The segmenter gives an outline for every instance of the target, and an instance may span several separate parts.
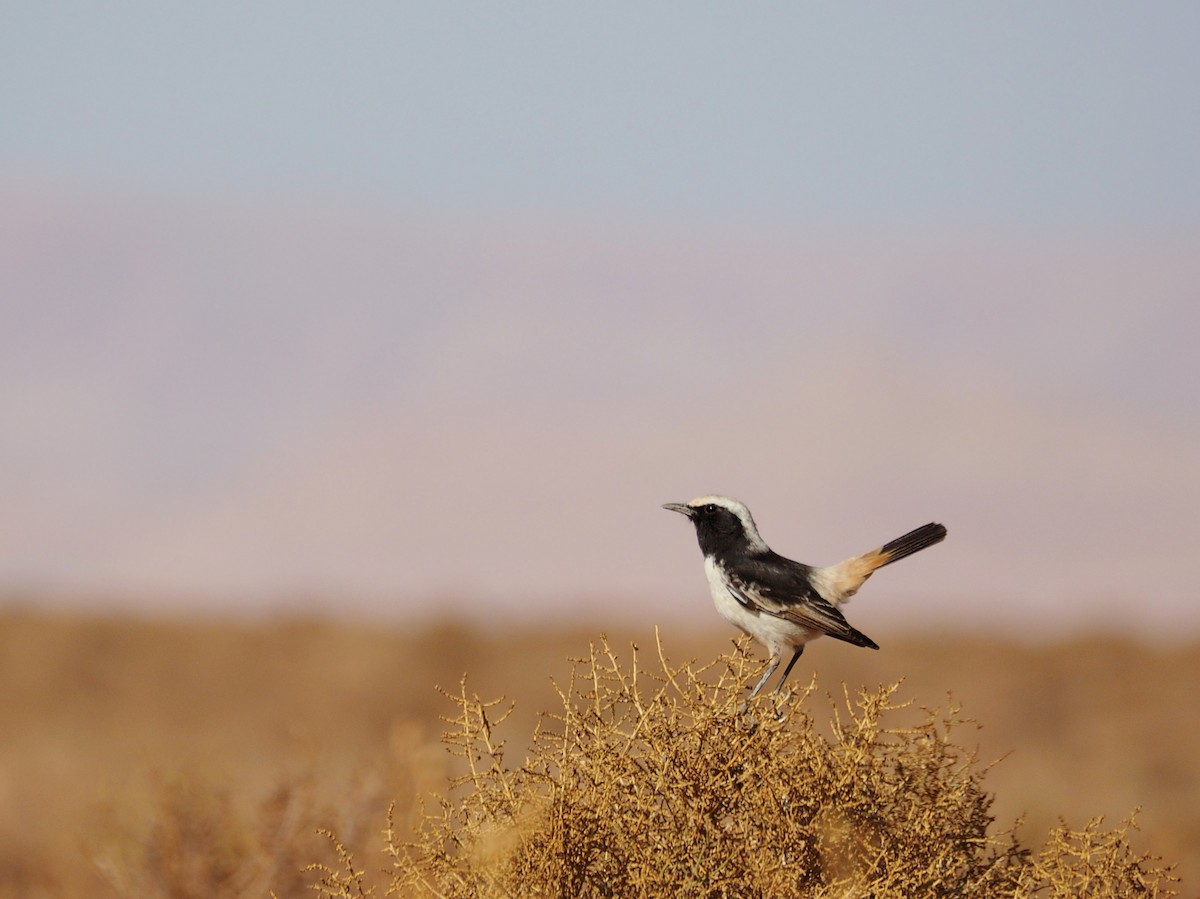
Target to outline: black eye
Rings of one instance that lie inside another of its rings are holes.
[[[714,514],[717,510],[717,505],[709,503],[704,507],[704,511],[709,514]]]

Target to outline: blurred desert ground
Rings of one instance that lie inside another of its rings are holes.
[[[404,817],[417,795],[443,790],[447,773],[438,716],[451,708],[434,687],[456,689],[463,673],[479,695],[511,697],[518,707],[504,729],[516,761],[539,713],[557,708],[552,679],[567,677],[570,657],[585,655],[600,629],[488,632],[450,621],[407,632],[392,627],[311,620],[222,621],[55,615],[8,606],[0,624],[0,896],[258,895],[264,883],[282,896],[304,895],[303,863],[334,860],[316,828],[332,827],[358,851],[358,866],[379,870],[387,861],[374,852],[390,800]],[[1113,825],[1140,806],[1138,847],[1179,863],[1183,896],[1200,894],[1200,730],[1194,708],[1200,689],[1200,643],[1161,645],[1101,635],[1037,644],[940,634],[917,637],[880,633],[877,654],[826,641],[811,646],[793,676],[802,685],[815,673],[822,692],[904,680],[902,695],[925,707],[943,705],[949,692],[979,724],[977,742],[983,760],[1006,756],[988,776],[998,823],[1024,816],[1026,840],[1035,845],[1060,817],[1076,827],[1101,814]],[[675,626],[662,629],[662,641],[672,661],[709,660],[730,645],[725,629],[691,631]],[[212,854],[262,854],[273,844],[275,857],[228,862],[255,870],[214,884]],[[652,628],[608,633],[615,647],[655,652]],[[229,823],[236,818],[251,832],[265,815],[273,835],[254,843]]]

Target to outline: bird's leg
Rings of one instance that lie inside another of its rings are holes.
[[[792,657],[785,669],[780,679],[773,692],[774,694],[778,694],[781,690],[792,669],[804,651],[804,644],[796,648]]]
[[[764,673],[740,708],[739,713],[745,713],[751,700],[757,695],[769,679],[777,669],[781,660],[778,655],[772,655],[768,665]]]
[[[760,691],[777,669],[782,658],[776,655],[771,657],[770,662],[764,673],[747,698],[747,701],[752,700]]]
[[[801,644],[794,652],[779,681],[774,689],[771,693],[772,697],[777,697],[781,692],[784,684],[793,667],[802,654],[805,644]],[[784,717],[783,713],[777,709],[777,720],[783,721]],[[790,697],[790,693],[784,697],[784,702]]]

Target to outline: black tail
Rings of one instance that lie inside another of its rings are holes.
[[[947,529],[939,523],[929,523],[891,541],[880,548],[879,554],[887,557],[879,567],[889,564],[942,541],[947,536]]]

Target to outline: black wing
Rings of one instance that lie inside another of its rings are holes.
[[[724,565],[734,597],[748,609],[791,621],[801,626],[859,646],[879,647],[870,638],[850,625],[839,609],[820,596],[812,585],[809,577],[810,567],[769,551],[724,561]]]

